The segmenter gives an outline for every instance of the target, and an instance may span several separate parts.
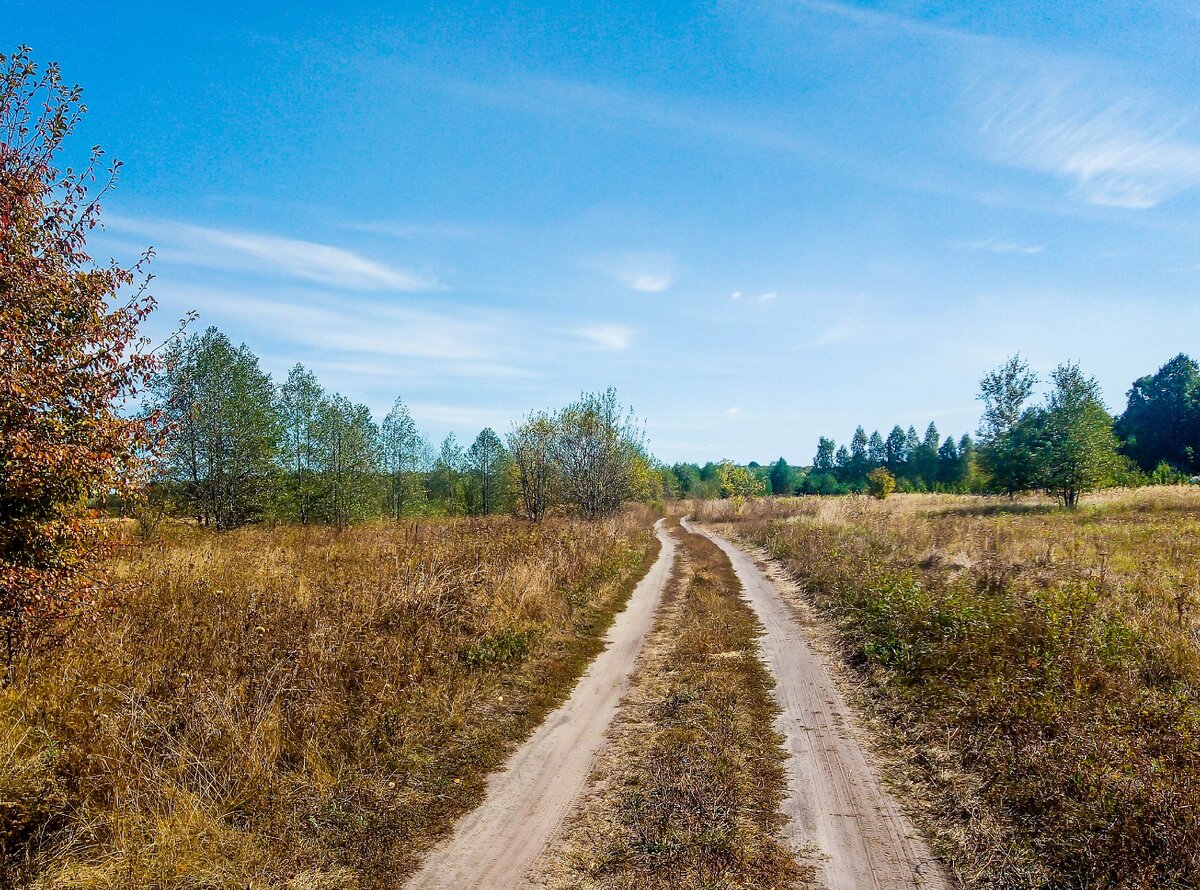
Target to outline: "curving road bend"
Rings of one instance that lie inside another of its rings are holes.
[[[766,630],[759,643],[763,658],[776,679],[775,694],[782,711],[775,728],[784,736],[788,757],[788,792],[782,808],[788,820],[786,834],[796,850],[814,852],[817,884],[826,890],[901,890],[907,888],[950,890],[954,885],[931,854],[921,835],[890,793],[881,784],[879,773],[856,738],[855,720],[835,684],[822,657],[810,645],[803,626],[775,583],[764,574],[747,553],[709,529],[692,527],[685,522],[685,526],[709,538],[727,554],[744,589],[744,595]]]
[[[655,616],[674,561],[675,542],[658,521],[655,530],[662,547],[657,560],[633,591],[625,609],[617,616],[606,638],[606,646],[578,682],[569,699],[546,720],[513,755],[504,768],[490,776],[485,802],[460,820],[450,837],[433,849],[407,886],[412,890],[468,890],[472,888],[498,889],[528,887],[527,870],[561,826],[584,789],[595,756],[605,741],[606,732],[629,685],[629,678]]]

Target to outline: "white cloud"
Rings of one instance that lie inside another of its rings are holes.
[[[1098,90],[1082,85],[1078,77],[1051,79],[1043,76],[999,84],[981,102],[985,117],[980,130],[997,160],[1015,166],[1052,173],[1074,181],[1077,193],[1091,204],[1139,209],[1151,208],[1182,192],[1200,186],[1200,143],[1185,134],[1193,122],[1188,115],[1162,109],[1151,98],[1126,90]]]
[[[672,280],[670,274],[646,274],[640,275],[633,279],[629,286],[634,290],[645,292],[660,292],[667,289],[670,285]]]
[[[738,406],[732,406],[727,408],[725,412],[728,415],[736,415],[741,413],[741,408]]]
[[[777,292],[772,291],[770,292],[765,292],[758,295],[757,299],[761,302],[771,301],[777,299],[778,295]]]
[[[627,349],[632,345],[633,331],[626,327],[607,324],[595,324],[576,329],[572,333],[597,348],[609,351],[622,351]]]
[[[621,254],[595,257],[586,262],[587,266],[615,280],[628,289],[646,293],[657,293],[667,290],[675,280],[675,258],[669,254],[654,252],[633,252]]]
[[[294,278],[342,288],[364,291],[425,291],[437,288],[436,282],[413,273],[373,260],[339,247],[274,235],[215,229],[167,220],[140,220],[108,215],[105,224],[115,230],[147,238],[154,243],[158,257],[162,262],[205,267],[251,271],[261,274]]]
[[[730,295],[732,300],[737,301],[741,299],[742,295],[741,291],[735,291]]]
[[[949,244],[954,250],[991,252],[1001,254],[1017,254],[1032,255],[1039,254],[1045,249],[1045,245],[1034,245],[989,237],[975,240],[959,240],[953,241]]]
[[[267,296],[250,297],[236,291],[174,283],[168,288],[172,304],[200,310],[201,326],[212,323],[259,342],[269,341],[284,367],[299,359],[316,369],[357,377],[388,378],[418,370],[425,374],[434,369],[438,375],[471,378],[525,377],[531,373],[523,365],[523,356],[533,349],[523,336],[529,327],[518,317],[474,315],[468,319],[461,314],[347,299],[336,295],[306,291],[280,291]]]

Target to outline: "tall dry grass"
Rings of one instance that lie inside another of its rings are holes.
[[[710,520],[733,520],[736,534],[779,557],[838,629],[846,657],[864,680],[898,747],[904,745],[915,779],[931,796],[938,847],[968,888],[1196,888],[1200,880],[1200,490],[1182,487],[1106,493],[1069,512],[1040,499],[1013,502],[972,497],[902,496],[880,503],[863,498],[807,499],[744,507],[740,516],[724,505],[704,506],[696,511]]]
[[[602,524],[555,520],[533,525],[507,518],[438,521],[353,528],[251,528],[218,536],[181,525],[111,568],[130,582],[132,591],[71,632],[63,643],[22,662],[15,684],[0,693],[0,885],[45,888],[366,888],[399,886],[427,846],[482,795],[485,774],[559,702],[600,646],[604,630],[658,548],[642,510]]]

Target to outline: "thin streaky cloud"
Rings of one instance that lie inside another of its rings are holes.
[[[906,34],[962,43],[997,43],[1000,38],[935,23],[927,20],[830,0],[787,0],[779,5],[782,9],[799,9],[835,17],[866,28],[884,31],[890,34]]]
[[[374,221],[354,221],[337,223],[338,228],[394,238],[401,240],[411,240],[423,238],[445,240],[482,240],[494,237],[493,233],[477,227],[447,223],[415,223],[380,220]]]
[[[765,292],[758,295],[757,300],[760,302],[765,302],[774,300],[778,298],[778,293],[773,291],[769,292]]]
[[[438,363],[439,371],[456,373],[460,368],[484,366],[497,373],[519,355],[521,320],[470,320],[451,313],[354,301],[323,294],[280,294],[269,297],[254,297],[224,289],[173,284],[170,289],[172,301],[198,309],[205,324],[211,316],[224,321],[236,321],[242,330],[253,331],[288,344],[353,361],[373,360],[418,360]],[[507,374],[522,374],[515,367]]]
[[[154,240],[157,258],[162,262],[204,267],[250,271],[260,274],[293,278],[360,291],[418,292],[438,289],[437,281],[368,258],[341,247],[276,235],[217,229],[170,220],[140,220],[108,214],[104,223],[113,230]]]
[[[808,140],[794,133],[747,120],[735,107],[647,92],[634,92],[614,86],[564,77],[548,77],[519,72],[499,81],[446,76],[437,72],[396,65],[390,62],[383,62],[395,73],[443,93],[487,106],[537,115],[572,116],[596,124],[624,121],[777,151],[795,151],[814,147]]]
[[[1183,135],[1193,122],[1189,115],[1162,109],[1151,98],[1131,92],[1097,94],[1072,79],[1034,79],[1024,83],[1000,82],[982,102],[984,118],[980,131],[992,155],[1005,164],[1054,174],[1074,182],[1076,193],[1091,204],[1132,209],[1149,209],[1200,184],[1200,143]]]
[[[973,240],[956,240],[949,243],[952,249],[963,251],[986,252],[1001,254],[1011,254],[1034,255],[1042,253],[1045,249],[1045,245],[1035,245],[1014,241],[995,238],[984,238]]]

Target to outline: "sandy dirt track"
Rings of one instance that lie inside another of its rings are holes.
[[[818,885],[827,890],[900,890],[906,888],[949,890],[953,887],[909,818],[880,782],[879,773],[857,740],[855,722],[821,655],[810,644],[801,619],[776,585],[745,552],[707,528],[687,526],[708,537],[728,555],[749,601],[766,631],[759,644],[764,659],[776,679],[775,694],[782,710],[776,729],[785,736],[788,753],[788,792],[782,808],[788,820],[787,838],[797,850],[811,852]]]
[[[460,820],[451,836],[431,852],[407,886],[413,890],[484,888],[499,890],[528,886],[527,869],[563,824],[583,790],[595,756],[605,741],[605,734],[628,687],[630,674],[655,616],[674,559],[675,540],[663,530],[661,519],[655,529],[662,546],[658,559],[633,591],[625,609],[617,616],[607,636],[605,650],[598,655],[566,701],[517,749],[504,768],[490,776],[485,802]]]

